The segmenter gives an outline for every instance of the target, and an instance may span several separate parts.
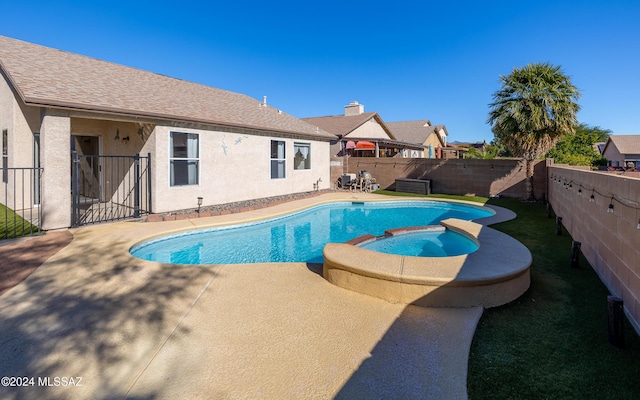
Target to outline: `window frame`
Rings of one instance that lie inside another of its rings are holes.
[[[307,170],[311,170],[311,143],[307,142],[294,142],[294,170],[302,171]],[[300,162],[304,163],[303,167],[301,168],[298,167],[298,163],[296,163],[296,156],[300,148],[307,148],[307,156]]]
[[[270,142],[270,173],[271,179],[286,179],[286,141],[272,139]],[[282,154],[280,154],[280,149],[282,150]],[[283,174],[280,177],[280,171]],[[276,146],[274,153],[274,145]]]
[[[1,142],[2,147],[1,152],[2,150],[2,165],[1,163],[3,173],[2,174],[2,183],[8,183],[8,129],[3,129],[2,132],[2,144]]]
[[[199,185],[200,179],[201,162],[200,157],[200,133],[174,131],[170,131],[168,145],[169,149],[168,158],[169,177],[168,182],[170,187],[195,186]],[[176,147],[174,141],[174,135],[186,135],[184,152],[186,152],[185,156],[176,156]],[[186,177],[185,177],[181,177],[180,182],[185,178],[187,183],[176,183],[176,162],[186,162]],[[189,154],[189,139],[196,138],[196,155]],[[191,176],[189,173],[189,167],[190,163],[195,164],[195,171],[194,182],[190,182]]]

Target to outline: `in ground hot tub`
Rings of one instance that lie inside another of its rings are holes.
[[[468,254],[440,257],[423,257],[407,255],[387,254],[357,246],[376,237],[365,236],[346,243],[329,243],[324,248],[323,276],[330,282],[340,287],[394,302],[430,307],[467,307],[482,306],[487,308],[502,305],[514,300],[523,294],[530,285],[529,269],[532,259],[530,251],[519,241],[501,232],[473,222],[454,219],[448,219],[441,222],[442,227],[463,235],[477,243],[479,249]]]
[[[477,251],[479,247],[477,242],[471,238],[467,236],[450,229],[447,229],[443,226],[427,226],[423,227],[418,227],[394,229],[385,231],[385,235],[380,237],[366,237],[362,240],[355,239],[351,242],[356,242],[358,246],[370,250],[384,253],[408,256],[427,257],[448,257],[469,254]]]

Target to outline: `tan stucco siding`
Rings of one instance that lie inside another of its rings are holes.
[[[71,219],[70,208],[71,204],[70,147],[70,136],[71,126],[70,117],[62,113],[46,112],[42,119],[41,132],[41,146],[42,164],[44,168],[42,182],[43,180],[42,197],[43,213],[42,226],[45,230],[52,229],[65,228],[71,226]]]
[[[437,135],[436,134],[432,134],[428,136],[424,143],[425,146],[433,145],[434,149],[441,145]]]
[[[143,140],[138,133],[139,125],[134,123],[115,121],[91,119],[79,118],[72,118],[71,123],[71,134],[81,136],[96,136],[100,138],[101,148],[101,155],[132,156],[139,152],[143,145]]]
[[[3,77],[0,81],[0,136],[5,129],[7,133],[7,167],[12,168],[33,168],[34,132],[38,130],[33,128],[39,125],[40,112],[38,108],[24,106],[16,98],[7,81]],[[6,190],[3,182],[0,186],[0,193],[3,199],[7,199],[7,206],[14,210],[29,208],[33,205],[32,193],[32,173],[26,171],[7,171]]]
[[[33,151],[33,133],[38,131],[40,115],[40,109],[35,107],[30,107],[26,106],[14,96],[14,93],[3,78],[0,85],[0,132],[7,128],[9,143],[9,167],[33,167],[33,161],[32,155]]]
[[[6,130],[9,139],[14,135],[13,113],[14,111],[15,103],[13,95],[4,77],[0,81],[0,135]],[[0,183],[0,195],[2,199],[12,197],[12,193],[7,193],[8,189],[13,187],[13,185],[5,185],[4,183]],[[10,163],[13,161],[10,156],[7,161]],[[0,147],[2,145],[2,136],[0,136]],[[0,157],[2,156],[2,148],[0,148]],[[12,148],[8,146],[9,150]],[[1,158],[0,163],[3,162]]]
[[[315,190],[313,184],[320,180],[319,189],[330,188],[329,142],[274,137],[225,132],[175,128],[161,126],[156,128],[146,147],[153,147],[152,156],[154,165],[153,176],[153,212],[159,213],[182,209],[195,208],[197,204],[197,197],[203,197],[204,206]],[[199,181],[198,185],[170,186],[169,137],[172,132],[195,133],[199,135]],[[271,179],[270,167],[271,163],[270,152],[271,140],[285,141],[285,179]],[[307,170],[293,170],[294,144],[298,142],[311,144],[311,168]]]
[[[349,138],[368,138],[391,139],[387,133],[379,123],[373,119],[371,119],[360,126],[344,137]]]
[[[613,165],[617,165],[614,162],[618,162],[617,166],[618,165],[623,167],[624,157],[618,150],[616,146],[612,144],[608,146],[607,147],[607,148],[603,154],[603,155],[609,162],[613,162],[612,166]]]

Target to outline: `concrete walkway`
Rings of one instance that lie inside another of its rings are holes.
[[[327,201],[381,199],[371,194],[333,193],[244,213],[162,223],[118,222],[72,230],[74,240],[33,272],[26,280],[0,297],[0,376],[35,378],[23,387],[0,387],[0,399],[99,399],[106,398],[167,399],[185,398],[226,399],[230,398],[293,399],[368,398],[463,399],[467,397],[466,383],[469,348],[482,308],[426,308],[396,304],[336,287],[324,280],[316,267],[300,263],[195,266],[159,264],[134,258],[127,252],[131,245],[147,237],[197,227],[257,219]]]

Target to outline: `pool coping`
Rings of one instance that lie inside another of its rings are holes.
[[[331,243],[326,245],[323,251],[324,260],[323,275],[328,281],[340,287],[394,302],[431,307],[466,307],[481,306],[487,308],[502,305],[515,300],[527,290],[530,284],[529,268],[532,262],[532,255],[526,247],[514,238],[480,223],[455,219],[448,219],[440,222],[445,228],[462,234],[479,243],[478,250],[470,254],[448,257],[424,257],[406,256],[382,253],[356,246],[357,243],[375,239],[373,235],[366,235],[345,243]],[[496,208],[496,216],[481,219],[485,223],[493,223],[513,217],[515,214]],[[413,227],[397,230],[405,231],[424,228]]]

